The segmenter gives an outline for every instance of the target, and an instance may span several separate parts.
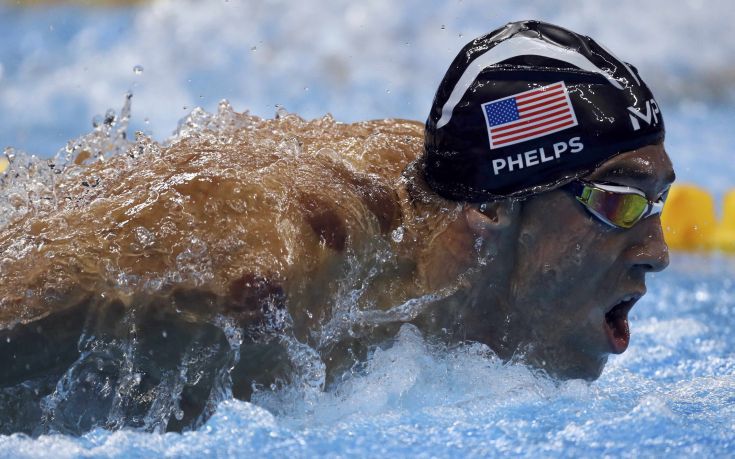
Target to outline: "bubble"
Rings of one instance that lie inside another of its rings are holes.
[[[133,70],[134,74],[138,75],[143,74],[144,70],[144,69],[142,65],[135,65],[133,68]]]

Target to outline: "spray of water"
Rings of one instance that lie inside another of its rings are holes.
[[[5,152],[10,167],[1,177],[0,268],[0,311],[5,358],[12,369],[2,382],[0,409],[8,420],[2,431],[81,433],[97,427],[116,429],[126,427],[155,432],[198,428],[212,415],[218,403],[233,396],[248,399],[254,391],[263,401],[272,390],[297,390],[302,405],[318,408],[329,380],[341,374],[330,367],[352,370],[370,348],[340,354],[340,343],[368,336],[377,328],[414,319],[427,305],[451,293],[453,288],[427,293],[399,282],[397,274],[406,268],[406,253],[415,248],[415,229],[400,216],[400,197],[394,193],[404,168],[421,151],[421,124],[396,120],[341,124],[328,115],[309,122],[280,108],[272,121],[237,112],[224,100],[214,115],[198,108],[181,121],[173,136],[161,144],[138,132],[132,142],[127,135],[131,98],[129,94],[119,114],[112,111],[93,123],[93,131],[68,143],[52,160],[42,160],[11,149]],[[20,352],[27,341],[43,342],[32,352]]]

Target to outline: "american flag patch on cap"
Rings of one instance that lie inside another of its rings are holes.
[[[523,92],[482,104],[482,109],[487,122],[491,149],[503,147],[519,143],[555,133],[578,125],[577,119],[572,106],[565,84],[561,81],[550,85]]]

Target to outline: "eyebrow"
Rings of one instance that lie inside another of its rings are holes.
[[[638,167],[632,167],[624,163],[612,167],[601,175],[601,178],[612,177],[618,177],[623,176],[631,178],[635,180],[648,180],[654,177],[655,172],[650,170],[645,170]],[[670,169],[665,177],[666,183],[672,183],[676,180],[676,175],[673,169]]]

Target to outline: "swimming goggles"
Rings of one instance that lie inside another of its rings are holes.
[[[643,191],[633,187],[575,180],[564,187],[569,189],[579,202],[585,206],[589,212],[603,222],[613,227],[620,228],[630,228],[642,219],[653,215],[660,214],[669,191],[664,192],[660,198],[654,202],[649,200]]]

